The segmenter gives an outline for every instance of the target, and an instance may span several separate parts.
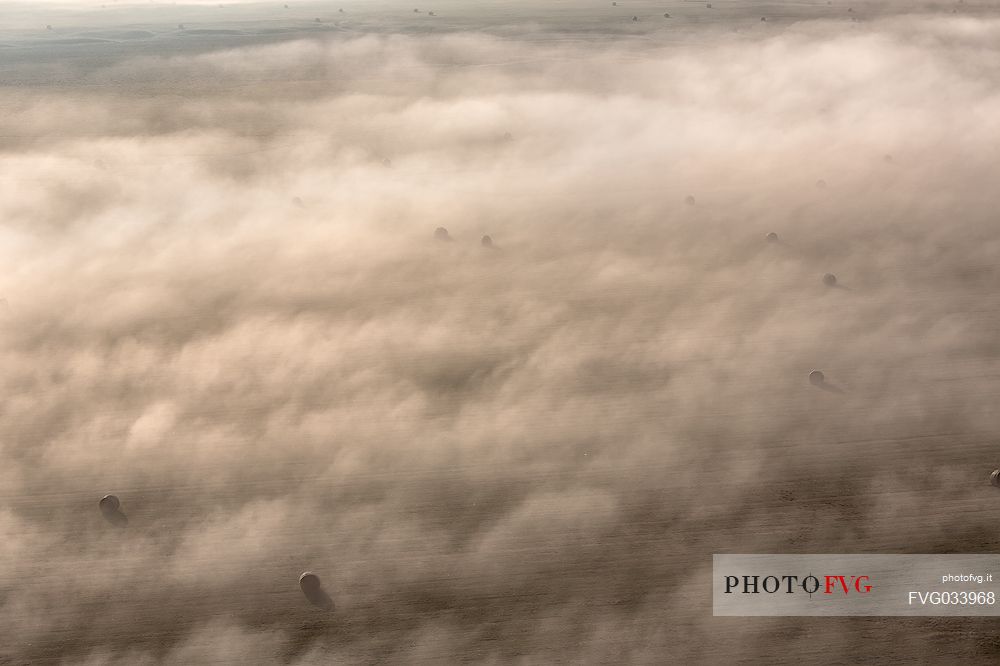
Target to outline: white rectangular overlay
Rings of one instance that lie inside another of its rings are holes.
[[[713,558],[713,616],[1000,616],[1000,554],[922,555],[804,554],[715,554]]]

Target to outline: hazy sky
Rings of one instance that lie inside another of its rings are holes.
[[[1000,20],[981,2],[905,15],[886,3],[831,4],[653,3],[615,13],[608,3],[487,4],[436,24],[400,4],[354,16],[273,17],[262,3],[233,19],[213,13],[192,26],[183,7],[139,7],[102,24],[92,12],[57,12],[4,3],[0,40],[0,462],[0,663],[441,663],[446,662],[719,663],[722,659],[795,663],[818,657],[996,661],[995,626],[982,620],[711,618],[711,554],[723,552],[997,552],[996,491],[987,481],[1000,456],[996,163],[1000,142]],[[336,608],[323,612],[304,599],[296,578],[316,571]],[[97,509],[104,494],[116,493],[129,525],[116,528]],[[812,369],[823,369],[827,385],[809,384]]]

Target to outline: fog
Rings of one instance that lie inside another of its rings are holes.
[[[683,663],[920,660],[994,663],[1000,651],[992,621],[964,619],[712,618],[712,553],[998,553],[992,471],[1000,464],[1000,366],[996,165],[1000,144],[1000,16],[985,3],[688,3],[485,3],[472,10],[455,1],[436,6],[377,4],[291,5],[302,17],[270,18],[283,5],[105,7],[89,2],[8,4],[0,35],[0,490],[0,663]],[[304,596],[299,575],[316,573],[332,608]],[[98,503],[109,493],[120,499],[119,516]]]

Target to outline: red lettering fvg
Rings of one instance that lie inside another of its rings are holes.
[[[855,593],[866,594],[870,592],[872,587],[868,582],[870,576],[825,575],[825,581],[824,594],[834,594],[838,588],[846,595],[853,590]]]

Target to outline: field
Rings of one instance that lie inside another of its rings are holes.
[[[417,2],[133,4],[48,1],[0,4],[0,600],[0,664],[513,663],[997,663],[1000,635],[990,619],[712,618],[712,553],[1000,553],[999,491],[988,478],[1000,464],[1000,9],[989,2],[617,2]],[[313,606],[297,582],[305,570],[317,574],[333,608]],[[107,493],[120,498],[119,511],[98,508]]]

